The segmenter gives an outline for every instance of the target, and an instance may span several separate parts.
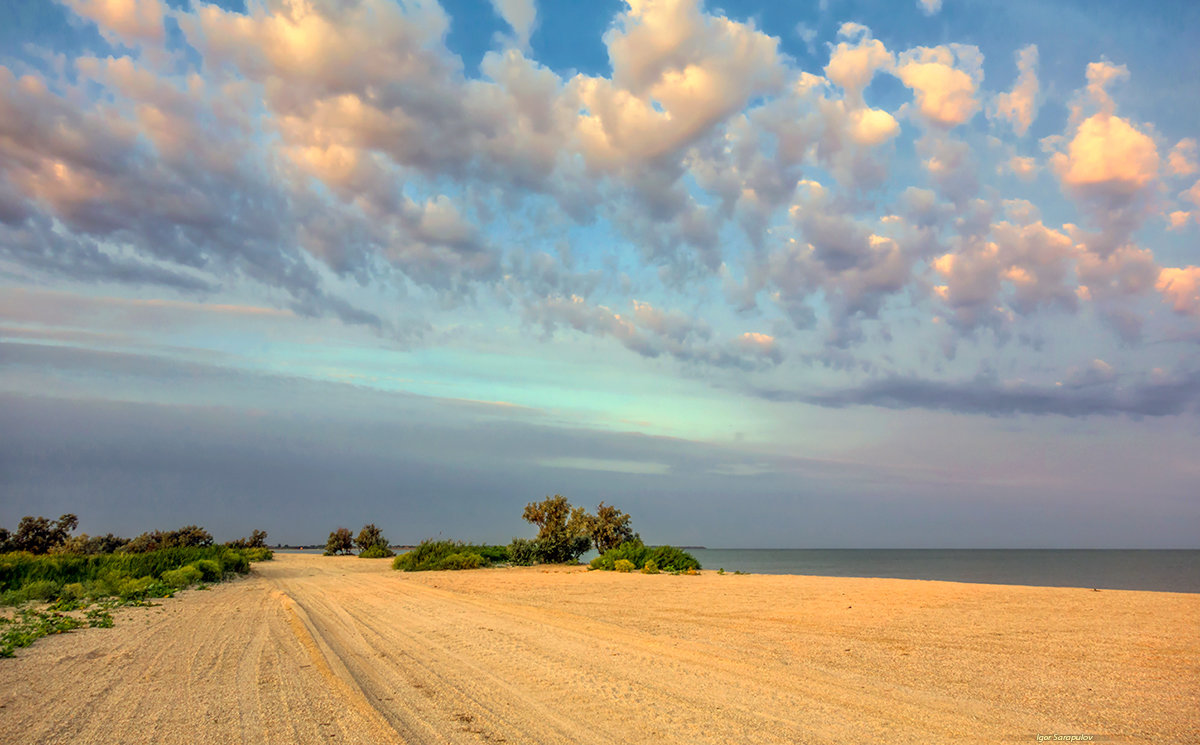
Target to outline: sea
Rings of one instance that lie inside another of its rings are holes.
[[[1200,593],[1200,550],[976,549],[734,549],[688,548],[706,570],[740,571],[750,573],[917,579],[976,583]]]

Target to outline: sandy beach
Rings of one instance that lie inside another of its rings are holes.
[[[656,743],[1035,742],[1035,735],[1082,734],[1128,743],[1196,743],[1200,735],[1200,595],[980,585],[901,580],[752,575],[648,576],[541,567],[415,574],[393,572],[388,561],[285,554],[256,567],[249,577],[163,601],[159,607],[120,610],[115,629],[87,629],[41,641],[0,664],[0,741],[15,743]]]

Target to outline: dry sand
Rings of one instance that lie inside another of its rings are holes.
[[[976,585],[937,582],[754,575],[649,576],[534,568],[407,574],[391,571],[389,561],[293,555],[256,565],[250,577],[166,600],[159,607],[122,610],[113,629],[89,629],[46,639],[0,663],[0,741],[18,743],[780,743],[1033,742],[1038,734],[1103,734],[1118,742],[1200,743],[1200,595]]]

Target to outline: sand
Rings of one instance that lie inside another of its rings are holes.
[[[87,629],[43,640],[0,664],[0,742],[27,743],[841,743],[1036,742],[1035,735],[1088,734],[1115,742],[1200,743],[1200,595],[981,585],[921,581],[754,575],[623,575],[570,568],[523,568],[413,574],[393,572],[388,561],[289,554],[260,565],[246,578],[164,600],[159,607],[119,610],[113,629]]]

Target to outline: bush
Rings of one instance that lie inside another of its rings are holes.
[[[20,591],[26,600],[34,600],[48,602],[56,598],[61,587],[56,583],[48,580],[39,580],[28,584]]]
[[[617,559],[614,563],[614,569],[618,572],[631,572],[636,568],[634,563],[625,559]]]
[[[692,555],[674,546],[659,546],[650,551],[648,560],[653,560],[660,570],[674,572],[685,572],[689,570],[699,570],[701,566],[699,561]]]
[[[249,562],[256,562],[273,560],[273,550],[263,547],[252,547],[238,550]]]
[[[203,576],[203,572],[195,565],[188,565],[175,570],[169,570],[163,573],[161,578],[164,584],[177,589],[183,589],[202,580]]]
[[[653,559],[648,559],[643,566],[640,571],[646,574],[658,574],[660,571],[656,563]]]
[[[122,600],[131,601],[143,600],[148,597],[170,597],[174,594],[172,588],[157,579],[148,577],[127,578],[120,581],[117,588],[117,594]]]
[[[589,565],[590,569],[611,571],[616,569],[616,563],[623,560],[631,563],[635,568],[644,570],[651,562],[657,571],[666,571],[674,573],[694,573],[701,568],[698,559],[675,546],[662,546],[651,548],[644,546],[640,540],[635,539],[624,543],[592,560]]]
[[[450,569],[470,569],[489,565],[494,561],[505,561],[508,556],[508,548],[501,546],[478,546],[456,541],[427,539],[413,549],[396,557],[393,561],[393,569],[405,571],[424,571]],[[496,559],[489,557],[502,557]]]
[[[193,563],[189,566],[195,569],[200,575],[200,579],[207,582],[219,581],[223,575],[223,571],[222,564],[214,560],[208,559],[203,559]]]
[[[615,567],[615,562],[619,560],[626,560],[630,562],[637,568],[642,567],[649,556],[650,549],[644,546],[640,540],[634,539],[623,543],[617,547],[608,551],[592,560],[589,565],[593,569],[612,571]]]
[[[479,568],[483,563],[483,559],[478,553],[454,553],[444,558],[439,564],[437,569],[444,570],[462,570]]]
[[[536,542],[533,540],[522,538],[514,538],[508,548],[508,559],[513,565],[522,566],[530,566],[534,564],[537,558],[538,548]]]
[[[359,558],[385,558],[394,556],[394,552],[385,546],[377,544],[369,546],[358,554]]]
[[[247,574],[250,570],[250,562],[242,552],[226,549],[220,556],[222,574],[232,572],[240,574]],[[206,579],[206,581],[217,581],[221,579],[223,575],[218,575],[215,580],[210,580]]]

